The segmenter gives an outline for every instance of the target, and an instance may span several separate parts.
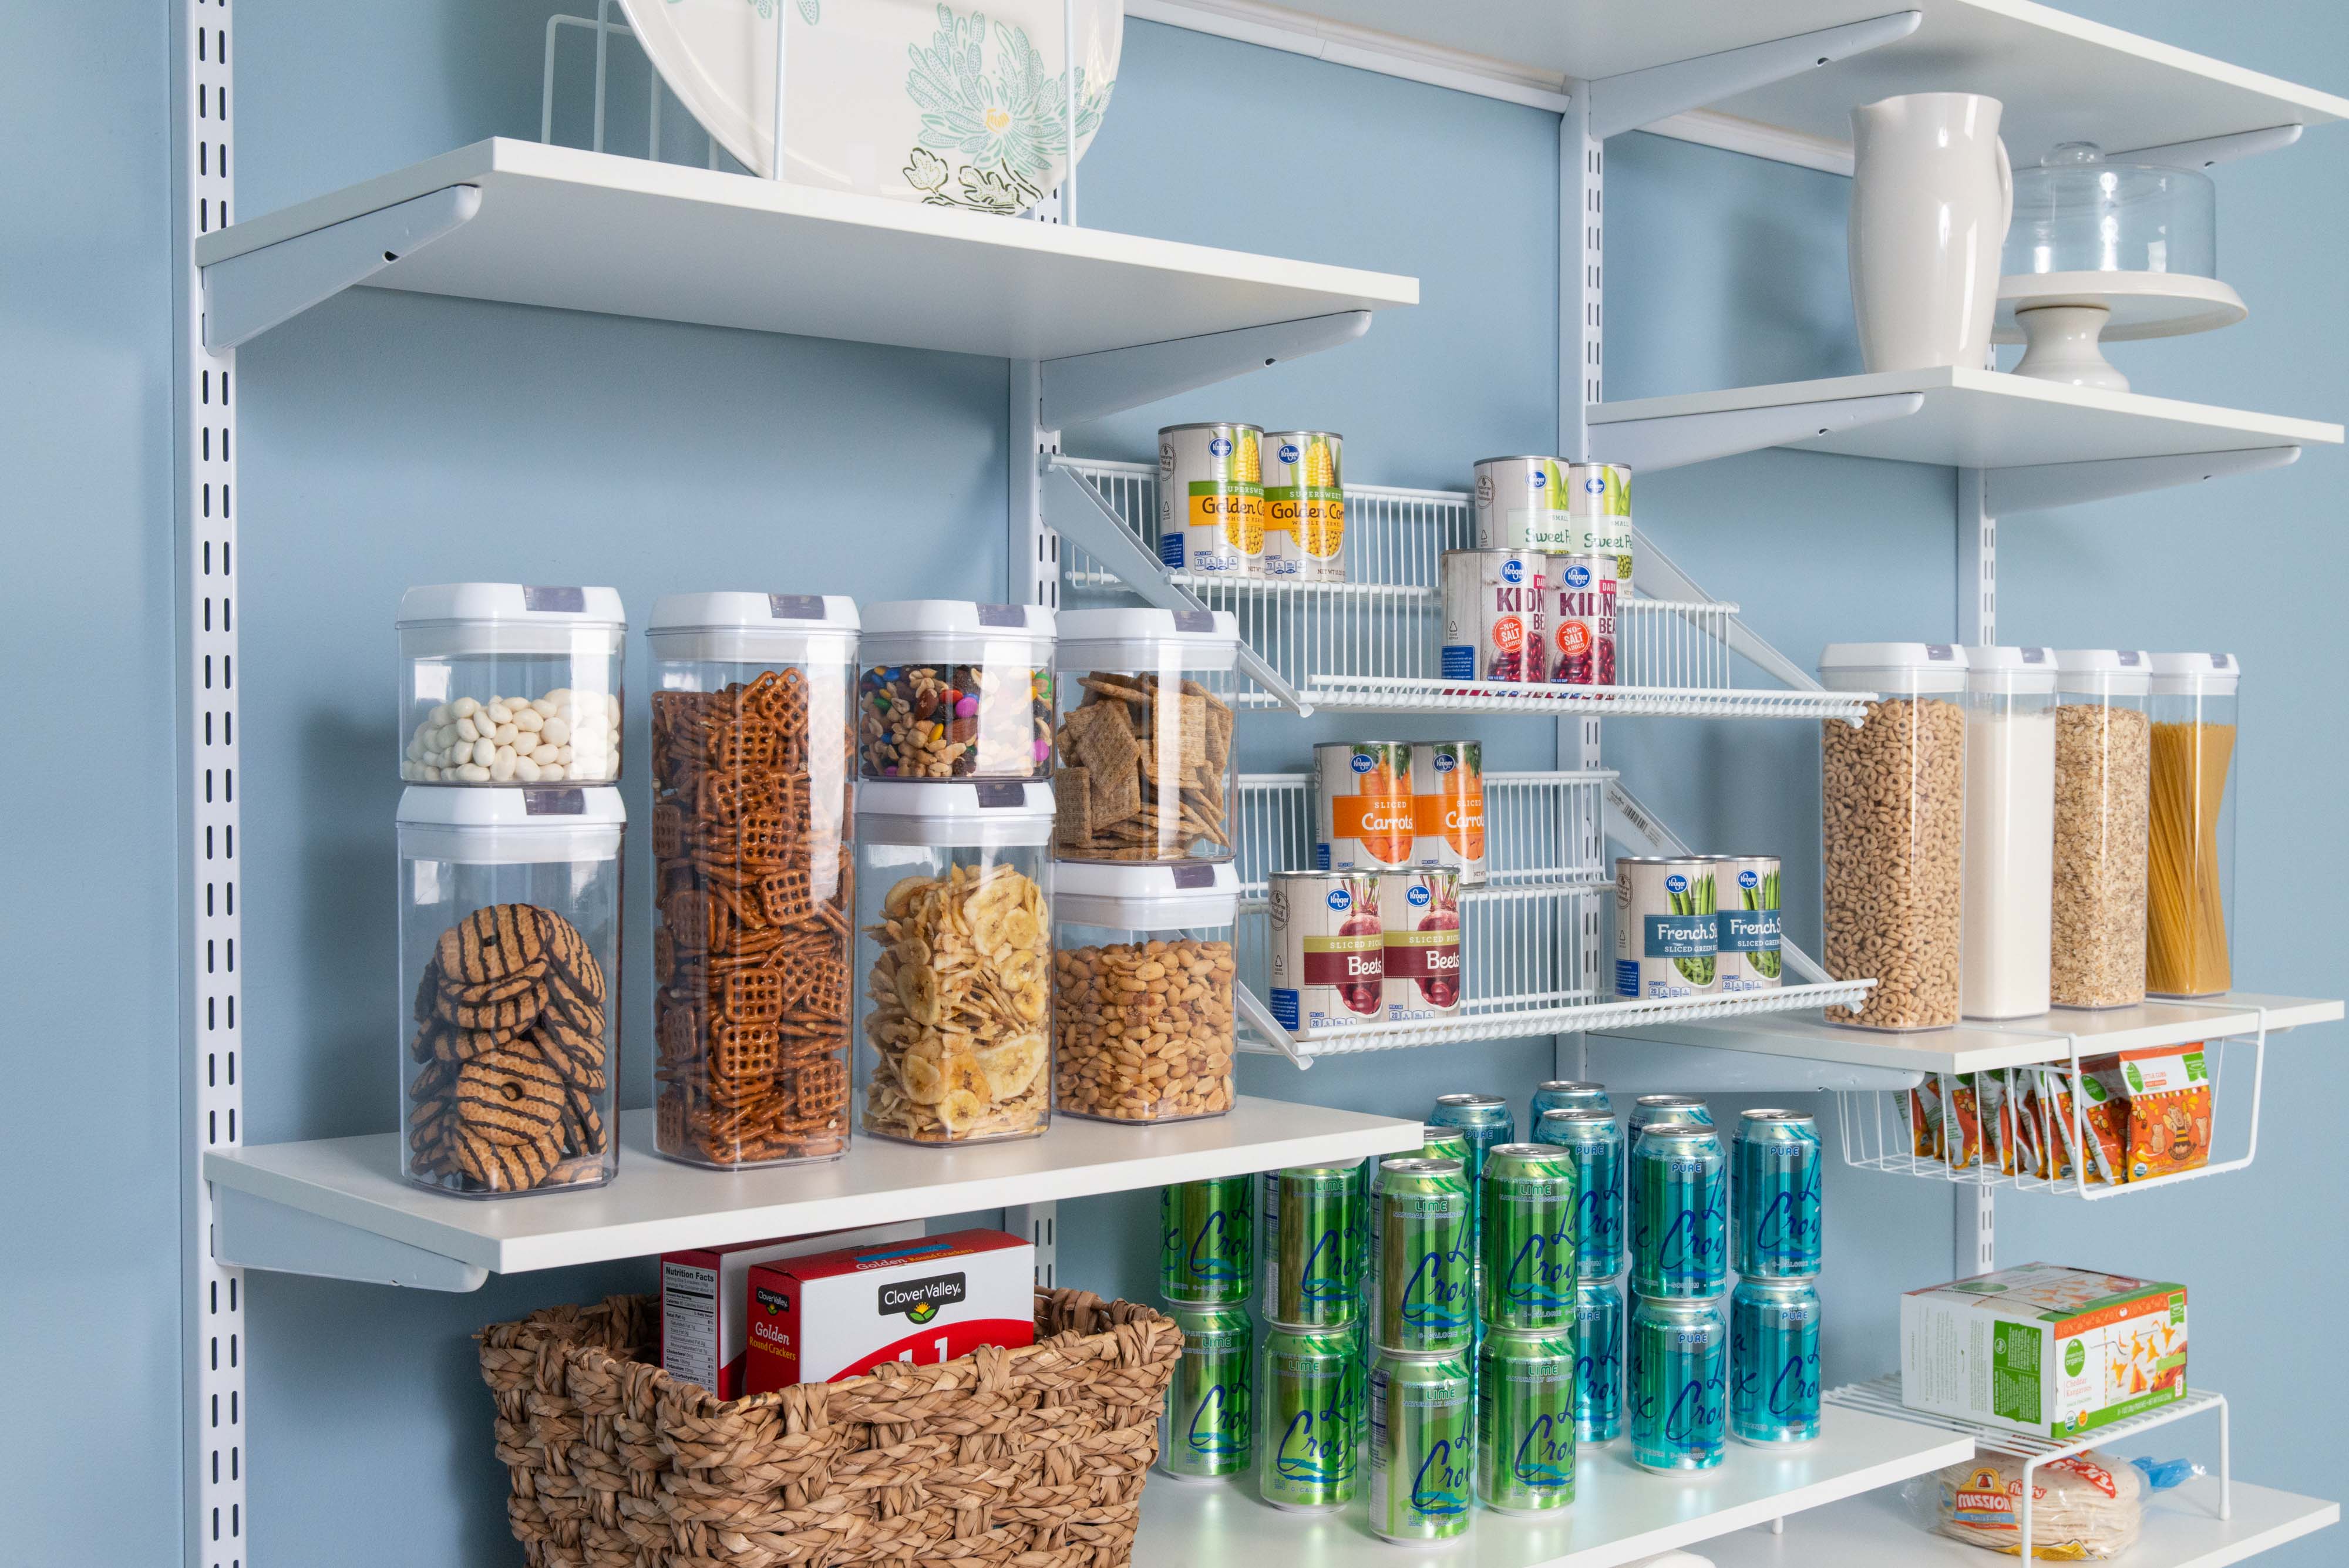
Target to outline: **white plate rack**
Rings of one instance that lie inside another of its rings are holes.
[[[1206,607],[1236,614],[1243,640],[1310,710],[1354,712],[1529,712],[1553,715],[1859,718],[1865,695],[1733,686],[1732,639],[1751,638],[1737,622],[1737,604],[1710,599],[1632,597],[1618,609],[1619,684],[1612,687],[1530,686],[1444,680],[1437,666],[1442,615],[1437,566],[1441,553],[1475,543],[1465,493],[1348,485],[1345,552],[1350,582],[1330,584],[1158,572],[1159,577]],[[1141,549],[1141,558],[1106,562],[1072,536],[1094,518],[1058,512],[1064,587],[1074,592],[1114,593],[1141,587],[1132,577],[1156,563],[1156,468],[1150,464],[1053,457],[1046,466],[1076,481],[1088,499]],[[1268,691],[1251,691],[1241,701],[1267,706],[1282,700]]]
[[[2023,1542],[2031,1542],[2035,1473],[2045,1465],[2096,1448],[2104,1449],[2190,1417],[2214,1411],[2219,1420],[2218,1516],[2221,1521],[2232,1518],[2229,1408],[2223,1394],[2190,1388],[2180,1399],[2150,1411],[2110,1423],[2075,1439],[2059,1440],[1909,1408],[1901,1403],[1901,1377],[1896,1374],[1826,1391],[1822,1400],[1831,1406],[1935,1427],[1971,1436],[1978,1448],[2023,1459],[2025,1464],[2018,1523]],[[2035,1560],[2027,1552],[2020,1561]]]
[[[2033,1129],[2041,1147],[2057,1149],[2071,1168],[2067,1175],[2047,1176],[1976,1159],[1962,1166],[1951,1149],[1939,1156],[1916,1153],[1910,1129],[1908,1091],[1839,1091],[1838,1121],[1844,1158],[1848,1165],[1896,1174],[1982,1187],[2046,1192],[2093,1201],[2126,1197],[2241,1169],[2254,1163],[2258,1151],[2268,1027],[2266,1008],[2260,1008],[2258,1027],[2247,1034],[2209,1039],[2202,1043],[2210,1103],[2212,1152],[2209,1162],[2199,1168],[2115,1184],[2090,1179],[2089,1132],[2085,1125],[2086,1096],[2081,1092],[2082,1063],[2099,1054],[2093,1044],[2084,1058],[2080,1035],[2049,1035],[2061,1044],[2062,1061],[1957,1075],[1998,1078],[2018,1116],[2025,1087],[2036,1089]],[[2238,1152],[2220,1158],[2221,1111],[2230,1102],[2221,1090],[2227,1062],[2238,1054],[2250,1056],[2248,1110]]]
[[[1281,1053],[1304,1066],[1319,1056],[1562,1033],[1670,1020],[1698,1020],[1857,1002],[1873,981],[1787,986],[1773,991],[1661,1001],[1616,999],[1584,955],[1598,953],[1604,901],[1612,886],[1597,849],[1583,847],[1575,825],[1598,820],[1612,772],[1485,774],[1487,882],[1463,893],[1463,996],[1459,1011],[1435,1020],[1379,1023],[1300,1039],[1278,1028],[1257,1000],[1268,995],[1266,971],[1269,949],[1268,873],[1313,866],[1311,775],[1301,774],[1245,774],[1239,779],[1237,862],[1243,888],[1239,931],[1243,1047]]]

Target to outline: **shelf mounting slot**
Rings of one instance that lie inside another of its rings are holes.
[[[1920,26],[1922,12],[1909,10],[1590,81],[1588,85],[1590,135],[1602,140],[1765,86],[1907,37]]]
[[[203,267],[204,346],[216,353],[232,348],[379,273],[401,258],[460,227],[480,211],[482,193],[478,186],[453,185]]]
[[[2278,468],[2297,462],[2302,449],[2297,446],[2278,446],[2230,451],[2012,467],[1987,471],[1982,477],[1986,509],[1994,519],[2023,512],[2066,506]]]
[[[223,1265],[455,1293],[472,1292],[485,1283],[488,1270],[223,1185],[214,1184],[217,1258]]]
[[[1593,442],[1603,451],[1604,461],[1625,463],[1636,472],[1672,468],[1816,439],[1916,414],[1924,407],[1922,393],[1899,393],[1867,397],[1647,419],[1606,421],[1592,419]]]
[[[1370,311],[1347,312],[1047,360],[1041,366],[1040,426],[1056,431],[1183,392],[1212,385],[1277,363],[1334,348],[1361,337],[1371,324]]]

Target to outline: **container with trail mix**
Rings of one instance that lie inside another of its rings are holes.
[[[1830,644],[1820,659],[1820,680],[1828,691],[1877,692],[1858,726],[1836,718],[1822,722],[1825,968],[1838,980],[1874,979],[1878,982],[1858,1006],[1828,1008],[1829,1021],[1894,1031],[1953,1026],[1960,1020],[1965,809],[1967,664],[1964,650],[1950,644]]]
[[[399,1095],[402,1177],[418,1185],[461,1197],[487,1198],[603,1185],[616,1170],[616,1100],[624,811],[616,789],[555,786],[513,790],[406,789],[397,815],[399,868]]]
[[[854,913],[851,804],[854,732],[850,706],[859,634],[855,605],[843,597],[719,592],[662,597],[647,629],[652,676],[656,1139],[660,1154],[692,1164],[726,1168],[837,1158],[849,1138],[850,945]]]
[[[1042,606],[912,599],[864,606],[857,698],[860,775],[874,780],[1045,779],[1052,774],[1054,613]]]
[[[1230,612],[1116,608],[1063,612],[1059,618],[1060,711],[1056,736],[1059,856],[1063,859],[1108,862],[1223,860],[1231,857],[1237,771],[1233,700],[1238,647],[1237,619]]]
[[[1052,1106],[1052,788],[1044,783],[964,780],[930,783],[886,781],[864,784],[858,794],[858,965],[864,980],[857,1002],[861,1131],[903,1142],[949,1145],[1032,1137],[1046,1131]]]
[[[1063,862],[1055,870],[1055,1104],[1063,1113],[1135,1124],[1223,1116],[1233,1105],[1235,934],[1239,882],[1232,865],[1110,865]]]

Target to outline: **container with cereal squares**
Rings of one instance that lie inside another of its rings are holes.
[[[1052,1105],[1052,789],[1042,783],[957,781],[940,784],[870,783],[859,790],[857,847],[858,967],[864,980],[857,999],[860,1129],[884,1138],[940,1146],[1032,1137],[1046,1131]]]
[[[413,1183],[456,1196],[489,1198],[601,1185],[615,1174],[624,810],[616,789],[555,786],[507,791],[409,787],[399,804],[399,1106],[403,1127],[402,1174]]]
[[[848,1146],[850,967],[854,863],[851,805],[854,734],[850,707],[859,632],[856,606],[844,597],[725,592],[663,596],[647,631],[652,663],[656,1149],[681,1162],[727,1168],[838,1158]]]
[[[1064,612],[1060,618],[1060,711],[1056,735],[1059,855],[1062,859],[1102,862],[1224,860],[1233,856],[1232,814],[1237,781],[1233,701],[1238,647],[1237,617],[1226,611],[1110,608]]]
[[[1072,1116],[1130,1123],[1174,1121],[1226,1114],[1232,1106],[1235,1033],[1235,936],[1239,885],[1237,867],[1223,864],[1123,865],[1072,863],[1064,859],[1056,869],[1054,968],[1055,1106]]]
[[[865,606],[857,693],[860,776],[878,780],[1045,779],[1052,773],[1054,613],[1042,606],[910,599]]]
[[[460,583],[409,588],[402,597],[397,624],[402,666],[399,774],[409,783],[514,787],[616,783],[621,774],[623,610],[618,592],[608,587]]]

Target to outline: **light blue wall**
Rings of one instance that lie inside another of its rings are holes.
[[[670,588],[764,583],[881,597],[991,591],[1004,573],[1001,363],[358,290],[243,351],[248,1122],[256,1142],[389,1126],[392,607],[405,584],[467,576],[609,582],[637,612]],[[1070,451],[1133,459],[1170,420],[1229,416],[1343,430],[1358,481],[1458,486],[1474,457],[1556,439],[1556,119],[1549,115],[1135,23],[1116,100],[1082,176],[1089,224],[1417,275],[1426,300],[1348,348],[1066,433]],[[26,1048],[40,1097],[19,1100],[1,1147],[27,1204],[16,1257],[104,1256],[63,1310],[54,1278],[9,1270],[0,1325],[67,1352],[32,1364],[45,1451],[0,1454],[0,1488],[55,1477],[0,1557],[148,1564],[168,1560],[177,1521],[176,1097],[169,779],[56,773],[10,780],[12,821],[108,822],[101,845],[40,834],[22,852],[16,940],[26,1041],[106,1042],[123,1137],[99,1183],[68,1108],[88,1099],[87,1054]],[[9,589],[16,664],[110,691],[161,734],[171,659],[165,33],[156,0],[12,10],[0,22],[8,58],[57,60],[6,99],[20,147],[78,130],[70,171],[21,160],[0,177],[18,222],[1,229],[0,346],[41,391],[0,428],[36,566]],[[2250,664],[2241,980],[2277,991],[2341,994],[2345,978],[2283,883],[2339,856],[2324,782],[2343,763],[2333,706],[2285,705],[2282,675],[2339,663],[2337,453],[2280,474],[2012,522],[2002,542],[2003,626],[2011,639],[2233,646]],[[506,1279],[465,1297],[251,1276],[252,1562],[489,1563],[512,1560],[470,1334],[538,1305],[642,1285],[643,1263]],[[1841,265],[1843,181],[1638,135],[1609,147],[1609,390],[1616,398],[1857,370]],[[2299,1366],[2259,1333],[2274,1289],[2338,1290],[2342,1200],[2305,1152],[2321,1147],[2327,1028],[2278,1047],[2261,1166],[2234,1179],[2101,1208],[2018,1198],[2002,1207],[2002,1253],[2173,1274],[2197,1290],[2197,1374],[2237,1397],[2239,1473],[2269,1484],[2337,1494]],[[456,0],[241,0],[240,210],[254,214],[491,133],[534,136],[543,1],[483,7]],[[1642,526],[1798,662],[1830,640],[1951,634],[1954,481],[1947,471],[1772,452],[1640,479]],[[2327,418],[2349,409],[2336,269],[2345,213],[2336,132],[2222,174],[2222,258],[2255,313],[2242,328],[2128,354],[2146,390]],[[1700,844],[1767,848],[1816,868],[1816,738],[1803,724],[1612,723],[1609,759]],[[1893,1364],[1896,1291],[1948,1277],[1950,1199],[1936,1187],[1833,1169],[1827,1371],[1840,1381]],[[1551,1067],[1546,1047],[1508,1043],[1329,1062],[1304,1075],[1266,1058],[1243,1064],[1248,1091],[1409,1115],[1447,1088],[1524,1089]],[[2207,15],[2181,0],[2104,1],[2099,17],[2322,85],[2349,85],[2349,27],[2315,5]],[[1064,1205],[1063,1276],[1106,1292],[1149,1293],[1149,1197]],[[1247,765],[1295,768],[1304,742],[1362,726],[1258,724]],[[1495,765],[1546,766],[1548,736],[1484,722]],[[644,958],[633,954],[627,1054],[645,1061]],[[102,929],[142,961],[98,975],[85,934]],[[102,585],[118,607],[86,618],[51,583]],[[2330,1561],[2328,1542],[2270,1558],[2283,1568]],[[1789,929],[1815,942],[1816,911],[1795,907]]]

